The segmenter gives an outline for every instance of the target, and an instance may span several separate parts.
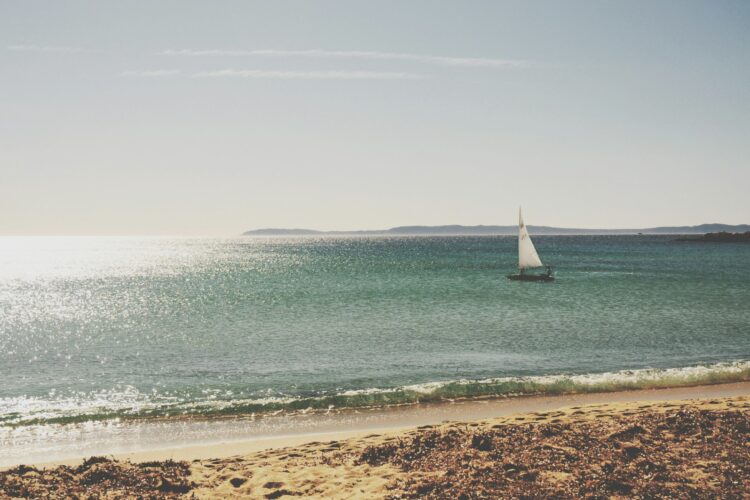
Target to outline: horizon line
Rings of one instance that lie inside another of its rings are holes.
[[[242,236],[249,232],[266,231],[307,231],[312,233],[327,234],[382,233],[396,229],[411,228],[427,228],[431,229],[453,227],[466,229],[499,227],[504,228],[514,228],[519,225],[515,224],[476,224],[472,225],[454,224],[440,224],[436,225],[418,224],[397,225],[382,229],[315,229],[299,227],[260,227],[239,232],[215,233],[204,233],[196,234],[181,232],[167,233],[78,233],[0,233],[0,238],[13,237],[119,237],[125,238],[132,237],[140,238],[161,237],[197,238],[208,237],[227,237]],[[671,228],[694,228],[715,225],[735,227],[742,226],[750,227],[750,223],[744,223],[732,224],[720,222],[709,222],[700,224],[666,225],[643,227],[569,227],[534,224],[527,224],[528,227],[547,229],[558,229],[566,231],[584,231],[588,232],[601,231],[630,231],[634,233],[638,231]]]
[[[380,229],[330,229],[326,230],[298,227],[260,227],[243,231],[243,235],[250,233],[267,231],[292,232],[303,232],[323,234],[384,233],[395,230],[416,229],[442,229],[455,228],[462,231],[476,229],[501,228],[505,230],[518,227],[518,224],[477,224],[473,225],[451,224],[428,225],[415,224],[401,225]],[[652,230],[679,229],[693,229],[707,226],[750,227],[749,223],[732,224],[717,222],[708,222],[699,224],[685,225],[665,225],[642,227],[573,227],[553,226],[537,224],[526,224],[527,227],[545,230],[560,230],[568,232],[575,231],[587,232],[604,231],[608,232],[619,231],[633,233]]]

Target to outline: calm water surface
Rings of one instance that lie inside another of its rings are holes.
[[[486,237],[402,237],[178,239],[172,238],[0,238],[0,426],[170,414],[206,414],[383,404],[469,395],[570,390],[604,390],[624,384],[641,385],[750,378],[750,245],[675,243],[670,236],[535,236],[541,259],[557,266],[557,282],[550,284],[511,282],[505,278],[516,266],[516,238]]]

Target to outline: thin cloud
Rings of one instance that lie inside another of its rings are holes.
[[[410,53],[400,53],[369,51],[335,51],[314,49],[308,50],[273,50],[269,49],[239,50],[211,49],[204,50],[182,49],[169,49],[157,53],[158,55],[171,56],[213,56],[282,57],[335,58],[345,58],[379,60],[401,60],[449,66],[480,67],[494,67],[517,68],[533,66],[537,64],[530,61],[477,57],[454,57],[423,55]]]
[[[19,44],[7,46],[7,50],[14,51],[42,52],[47,53],[91,53],[96,51],[88,49],[76,47],[62,46],[44,46],[25,44]]]
[[[171,76],[179,74],[181,70],[128,70],[120,73],[119,76],[124,77],[160,77]]]
[[[226,70],[199,72],[192,75],[193,78],[244,78],[267,79],[312,80],[411,80],[424,78],[423,76],[409,73],[393,72],[349,71],[284,71],[250,70],[224,69]]]

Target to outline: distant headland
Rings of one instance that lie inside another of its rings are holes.
[[[726,232],[722,231],[722,232],[707,233],[702,236],[697,236],[679,238],[674,241],[689,242],[727,243],[734,243],[739,242],[746,243],[750,243],[750,231],[733,233]]]
[[[478,225],[474,226],[454,225],[441,225],[439,226],[400,226],[382,230],[324,231],[308,229],[265,228],[246,231],[242,235],[251,236],[293,236],[316,235],[443,235],[516,235],[519,228],[515,225],[502,226],[498,225]],[[530,233],[538,235],[579,235],[634,234],[697,234],[729,232],[735,232],[740,233],[750,231],[750,225],[746,224],[734,225],[712,223],[693,226],[670,226],[634,229],[603,229],[565,228],[545,226],[528,226]]]

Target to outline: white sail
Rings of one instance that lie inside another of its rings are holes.
[[[519,207],[519,232],[518,245],[519,269],[542,267],[543,265],[533,244],[522,218],[521,210]]]

